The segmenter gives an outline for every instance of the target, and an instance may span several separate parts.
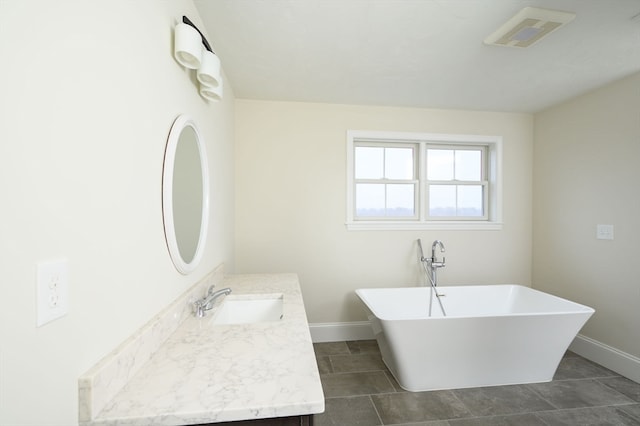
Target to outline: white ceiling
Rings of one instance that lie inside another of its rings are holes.
[[[223,68],[237,98],[251,99],[524,112],[534,112],[640,70],[640,0],[263,0],[194,0],[213,48],[221,59]],[[531,6],[575,12],[576,19],[528,49],[519,49],[484,45],[483,40],[525,6]]]

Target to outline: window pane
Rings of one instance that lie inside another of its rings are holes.
[[[482,181],[481,168],[482,157],[480,150],[455,150],[455,180],[472,181]]]
[[[355,147],[355,179],[382,179],[384,175],[384,148],[380,147]]]
[[[414,194],[415,190],[413,184],[387,184],[387,216],[414,216],[414,201],[415,199]]]
[[[454,176],[454,150],[427,149],[427,180],[452,180]]]
[[[385,177],[388,179],[414,179],[414,172],[413,149],[409,148],[386,148],[385,153]]]
[[[356,216],[385,216],[385,184],[356,184],[356,195],[355,199],[356,205]]]
[[[483,216],[483,189],[482,185],[460,185],[457,189],[457,216],[478,217]]]
[[[456,185],[429,185],[429,216],[456,216]]]

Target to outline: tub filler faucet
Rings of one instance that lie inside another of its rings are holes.
[[[420,251],[420,261],[427,277],[431,288],[429,304],[429,316],[431,316],[433,295],[435,294],[437,300],[440,306],[443,316],[447,316],[440,298],[442,295],[437,292],[437,269],[445,267],[445,257],[443,256],[441,262],[437,257],[436,250],[439,246],[441,254],[445,252],[445,247],[442,241],[438,240],[435,240],[432,245],[432,252],[430,258],[425,258],[422,246],[421,239],[417,240]]]
[[[214,291],[214,285],[211,285],[208,289],[206,296],[200,299],[193,303],[194,312],[197,317],[201,318],[206,315],[206,311],[211,310],[213,306],[213,302],[218,298],[224,295],[228,295],[233,291],[229,288],[224,288],[218,291]]]
[[[431,271],[435,274],[436,269],[445,267],[445,258],[443,255],[442,261],[439,261],[437,257],[436,250],[439,246],[441,253],[445,253],[445,246],[441,240],[435,240],[432,245],[431,257],[429,258],[424,257],[424,254],[421,241],[420,239],[417,240],[421,256],[420,261],[427,264]],[[436,275],[433,275],[433,284],[437,285]]]
[[[440,252],[443,253],[445,252],[445,247],[441,240],[435,240],[432,245],[432,256],[430,261],[430,265],[433,270],[434,268],[434,273],[436,268],[440,268],[445,267],[445,258],[443,255],[442,262],[438,261],[436,253],[436,249],[439,245],[440,249]]]

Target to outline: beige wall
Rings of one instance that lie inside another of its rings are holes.
[[[114,0],[105,2],[30,0],[0,0],[0,225],[0,425],[71,425],[77,423],[77,378],[188,287],[223,261],[233,268],[233,103],[233,91],[227,86],[223,103],[211,105],[198,96],[192,74],[186,72],[172,59],[172,28],[183,12],[198,23],[199,17],[191,0]],[[164,150],[171,123],[182,112],[194,116],[206,140],[212,178],[212,219],[203,264],[190,276],[181,276],[173,267],[165,244],[161,211],[161,181]],[[36,329],[36,263],[66,257],[70,271],[70,309],[67,316]]]
[[[443,240],[447,249],[447,267],[438,274],[443,285],[481,283],[516,283],[530,285],[531,239],[532,139],[533,120],[531,115],[476,112],[236,100],[236,265],[238,272],[292,271],[300,275],[308,316],[311,323],[353,321],[366,319],[353,290],[363,287],[416,285],[420,279],[415,240],[421,238],[430,245],[435,238]],[[346,133],[347,129],[497,135],[504,136],[504,229],[500,231],[350,231],[345,230],[346,164]]]
[[[640,282],[637,267],[640,250],[640,194],[638,186],[640,178],[640,73],[629,77],[535,115],[534,184],[534,236],[533,287],[592,306],[597,311],[580,333],[586,336],[640,358]],[[614,241],[596,240],[596,224],[614,224]]]

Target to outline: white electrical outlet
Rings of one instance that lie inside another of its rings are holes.
[[[607,240],[613,240],[614,238],[614,226],[612,225],[598,224],[597,227],[596,239]]]
[[[37,265],[37,326],[39,327],[47,323],[63,316],[68,312],[68,307],[69,303],[68,296],[68,265],[67,261],[41,263]]]

